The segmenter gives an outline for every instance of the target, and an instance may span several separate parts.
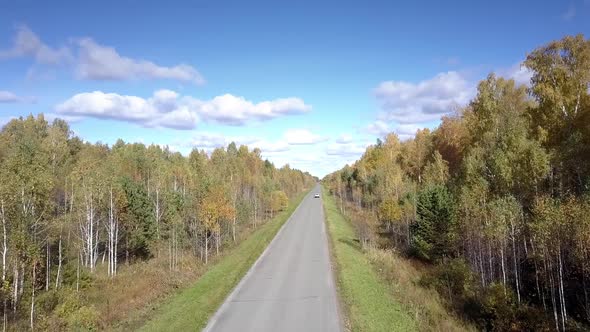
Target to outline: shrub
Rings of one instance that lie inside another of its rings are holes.
[[[62,285],[66,286],[70,286],[74,288],[76,287],[77,280],[78,268],[77,264],[75,263],[67,264],[65,265],[63,274]],[[79,281],[79,289],[85,289],[91,286],[94,280],[94,278],[85,268],[81,266],[79,273],[80,273],[78,283]]]
[[[474,311],[472,313],[476,315],[475,319],[481,327],[489,331],[508,331],[514,328],[513,323],[515,320],[517,306],[516,305],[515,297],[512,290],[499,283],[494,283],[485,288],[479,300],[481,304],[479,307],[481,310],[480,314]]]
[[[453,259],[447,261],[443,264],[438,265],[433,269],[432,273],[422,276],[418,282],[421,286],[426,287],[434,288],[442,297],[446,299],[449,305],[458,312],[462,312],[464,304],[474,293],[476,283],[472,272],[466,262],[462,259]]]
[[[77,310],[70,315],[67,319],[67,326],[68,330],[81,331],[94,331],[98,329],[98,325],[99,317],[98,313],[93,306],[82,306]]]
[[[53,323],[57,325],[64,330],[82,331],[95,330],[98,328],[99,316],[97,310],[92,306],[85,305],[81,300],[78,293],[73,291],[66,291],[63,296],[61,303],[56,307],[54,319],[58,321]]]
[[[56,308],[60,301],[60,297],[58,292],[54,290],[48,290],[50,291],[40,293],[36,299],[36,308],[39,315],[48,314],[52,312]]]

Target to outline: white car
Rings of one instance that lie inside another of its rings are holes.
[[[314,198],[319,198],[320,197],[319,193],[316,193],[314,196]]]

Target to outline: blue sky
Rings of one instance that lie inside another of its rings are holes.
[[[286,163],[322,176],[358,158],[366,146],[389,132],[395,132],[403,138],[411,137],[417,127],[435,127],[441,116],[468,102],[478,81],[492,71],[525,83],[530,74],[518,66],[530,50],[567,34],[590,33],[590,0],[564,1],[339,1],[335,2],[303,1],[122,1],[70,2],[0,1],[0,122],[31,113],[45,113],[49,118],[60,117],[70,120],[74,131],[85,140],[112,143],[117,139],[161,144],[186,154],[193,147],[209,150],[232,141],[259,147],[264,155],[280,167]]]

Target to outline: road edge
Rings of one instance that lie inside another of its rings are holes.
[[[326,236],[328,250],[328,254],[330,267],[331,280],[333,288],[336,294],[336,306],[338,319],[339,321],[340,331],[350,331],[347,322],[347,315],[344,310],[344,304],[342,299],[340,295],[340,288],[336,278],[337,278],[337,263],[334,256],[333,243],[332,237],[327,224],[327,214],[325,208],[324,202],[324,198],[326,190],[323,185],[320,184],[322,209],[321,210],[323,222],[323,231]]]
[[[267,254],[269,249],[291,220],[293,215],[298,211],[302,204],[308,197],[313,191],[312,187],[308,192],[303,198],[300,202],[296,209],[292,212],[288,219],[283,224],[261,254],[248,270],[244,276],[240,281],[229,294],[220,307],[216,310],[215,314],[211,317],[202,332],[211,332],[215,326],[215,325],[222,314],[225,311],[236,295],[253,273],[254,270],[260,262]]]

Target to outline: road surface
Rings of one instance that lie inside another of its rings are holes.
[[[342,331],[336,292],[330,262],[321,198],[313,198],[314,194],[321,192],[318,184],[305,198],[265,251],[211,319],[204,331],[211,332],[240,331],[272,332],[283,331]]]

